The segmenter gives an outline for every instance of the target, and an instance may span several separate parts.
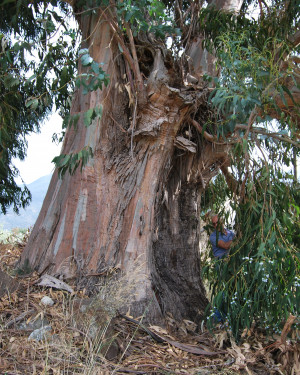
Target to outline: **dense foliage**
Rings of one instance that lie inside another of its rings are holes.
[[[300,214],[299,185],[296,161],[299,154],[299,106],[285,82],[292,81],[297,88],[297,68],[292,62],[283,69],[279,62],[292,52],[297,54],[299,50],[290,44],[288,35],[295,30],[296,21],[299,17],[299,5],[291,3],[294,7],[290,13],[278,18],[274,24],[274,10],[270,10],[260,22],[238,18],[236,23],[229,23],[230,31],[222,26],[217,13],[215,19],[208,24],[207,34],[215,37],[206,41],[207,47],[215,49],[221,73],[218,77],[207,77],[213,84],[214,90],[211,96],[211,104],[216,108],[218,116],[218,136],[232,142],[232,175],[236,181],[229,188],[217,178],[211,185],[211,191],[207,198],[207,206],[219,213],[236,232],[236,240],[228,258],[221,260],[208,260],[203,270],[210,283],[213,297],[211,313],[209,317],[210,325],[216,322],[215,308],[225,315],[234,334],[238,336],[243,328],[254,325],[265,328],[269,332],[280,332],[289,314],[298,315],[300,298],[299,288],[300,264],[299,250],[300,246]],[[294,104],[293,111],[288,110],[287,97],[291,98]],[[216,33],[215,23],[219,23],[222,33]],[[228,15],[220,15],[221,19],[228,21]],[[278,118],[275,122],[272,117]]]
[[[0,25],[0,40],[1,44],[0,53],[0,209],[4,214],[7,208],[12,204],[15,211],[29,203],[31,196],[27,188],[17,186],[15,179],[19,173],[12,163],[14,158],[24,159],[26,155],[27,144],[26,137],[29,133],[39,131],[41,123],[53,109],[59,110],[62,115],[66,115],[69,110],[70,102],[69,97],[74,85],[72,78],[76,70],[76,61],[75,52],[77,32],[64,22],[69,10],[62,2],[59,12],[54,7],[58,5],[58,1],[46,2],[34,1],[29,3],[25,1],[12,2],[2,1],[0,5],[1,16]]]
[[[178,68],[185,55],[187,46],[193,37],[204,36],[203,44],[215,57],[219,74],[214,76],[205,75],[203,86],[212,86],[207,105],[214,114],[206,123],[203,131],[207,130],[216,142],[224,142],[231,146],[231,183],[226,186],[219,176],[211,182],[205,201],[206,207],[220,212],[227,218],[233,211],[235,218],[236,241],[229,258],[222,262],[210,260],[204,270],[212,285],[212,319],[215,307],[225,310],[231,328],[236,336],[245,328],[255,324],[279,331],[289,314],[299,314],[299,283],[300,277],[299,240],[299,184],[297,180],[296,163],[299,152],[299,103],[294,98],[293,88],[299,89],[299,70],[298,66],[299,42],[297,38],[299,19],[299,2],[295,0],[287,2],[276,0],[267,3],[244,1],[241,13],[222,12],[199,2],[183,1],[133,0],[113,1],[77,1],[73,12],[81,17],[95,13],[100,5],[118,21],[113,25],[121,54],[129,56],[134,37],[154,42],[170,54]],[[0,8],[4,15],[0,23],[1,53],[0,79],[1,91],[0,105],[1,189],[0,203],[3,213],[12,202],[16,208],[27,203],[29,192],[20,190],[13,181],[17,173],[11,164],[13,157],[24,158],[26,149],[25,134],[39,129],[39,123],[54,106],[62,112],[65,127],[76,126],[81,117],[85,126],[89,126],[94,118],[101,117],[102,107],[98,106],[83,113],[70,115],[68,97],[74,86],[81,87],[84,95],[109,84],[109,76],[102,70],[101,63],[94,61],[87,49],[80,49],[78,56],[82,69],[81,74],[75,79],[75,62],[76,32],[67,27],[63,28],[65,19],[60,12],[69,12],[62,2],[35,2],[1,2]],[[54,160],[62,175],[68,171],[72,174],[79,165],[83,166],[92,155],[91,148],[85,148],[75,154],[61,155]],[[139,70],[127,56],[134,78],[135,92],[139,91]],[[255,19],[247,15],[252,6],[259,11]],[[229,202],[230,210],[226,210],[225,202]],[[55,5],[60,5],[60,11],[54,10]],[[51,39],[52,34],[56,34],[55,40]]]
[[[226,220],[234,215],[234,230],[237,236],[228,258],[222,260],[206,259],[206,265],[203,269],[203,273],[209,281],[213,297],[213,306],[226,315],[231,328],[236,335],[241,334],[241,328],[250,327],[254,324],[258,327],[262,327],[270,333],[280,333],[283,326],[289,314],[298,315],[299,311],[300,261],[299,257],[300,237],[300,220],[299,191],[288,174],[283,174],[278,179],[278,172],[269,164],[264,164],[247,180],[246,189],[246,195],[242,201],[236,201],[230,192],[219,184],[219,191],[213,183],[212,190],[217,195],[221,194],[229,204],[225,209],[223,201],[214,200],[213,208]],[[213,325],[216,321],[215,311],[212,307],[208,322]]]

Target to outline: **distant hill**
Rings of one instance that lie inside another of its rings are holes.
[[[33,226],[37,218],[39,213],[51,179],[52,175],[48,175],[38,179],[27,186],[30,191],[32,195],[32,200],[29,206],[24,209],[20,209],[20,212],[18,216],[12,209],[8,210],[6,215],[0,215],[0,229],[9,230],[16,228],[24,229]]]

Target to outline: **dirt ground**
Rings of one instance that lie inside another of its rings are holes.
[[[0,351],[0,374],[12,375],[39,374],[59,375],[64,374],[186,374],[193,375],[222,374],[226,375],[243,374],[255,375],[272,374],[295,375],[300,374],[300,353],[299,332],[294,332],[291,328],[294,317],[289,318],[281,335],[277,337],[266,337],[263,332],[253,329],[243,333],[242,340],[237,344],[227,329],[217,327],[212,333],[204,327],[200,329],[191,321],[176,322],[169,315],[167,327],[149,326],[143,325],[142,317],[131,317],[130,313],[122,315],[107,308],[99,296],[89,297],[85,295],[85,291],[76,291],[76,285],[69,285],[69,290],[58,280],[56,284],[46,283],[40,286],[41,277],[34,273],[28,276],[15,273],[15,265],[25,245],[25,241],[12,244],[0,244]]]

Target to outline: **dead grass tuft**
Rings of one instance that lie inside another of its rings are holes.
[[[144,297],[140,295],[140,291],[144,289],[140,286],[147,281],[147,277],[144,272],[144,266],[138,258],[132,265],[131,269],[126,270],[126,274],[120,270],[116,270],[109,275],[103,282],[98,284],[99,292],[94,306],[101,304],[110,317],[113,317],[117,315],[119,311],[124,309],[124,306],[128,306],[128,301],[131,301],[135,299],[140,300]]]

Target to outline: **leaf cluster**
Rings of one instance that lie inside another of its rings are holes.
[[[116,15],[117,20],[119,27],[124,33],[126,36],[126,25],[130,26],[132,32],[135,37],[140,33],[144,33],[153,34],[158,39],[165,40],[167,36],[175,33],[179,33],[179,30],[174,28],[173,23],[173,19],[167,13],[166,7],[163,1],[157,0],[142,0],[138,1],[134,0],[124,0],[111,2],[107,0],[87,0],[77,1],[76,6],[78,9],[78,14],[85,15],[89,15],[97,12],[98,8],[100,7],[106,11],[110,12],[111,16]]]
[[[73,78],[76,71],[76,59],[74,55],[76,47],[76,32],[66,25],[65,16],[68,9],[65,4],[55,1],[48,2],[40,1],[27,2],[23,0],[19,1],[8,1],[2,0],[0,4],[1,13],[0,28],[0,166],[1,193],[0,200],[1,210],[4,214],[11,203],[17,213],[19,208],[27,205],[30,200],[30,193],[26,187],[22,188],[18,186],[14,179],[20,174],[13,164],[14,158],[25,159],[27,147],[26,136],[32,132],[39,132],[41,121],[48,116],[53,108],[59,109],[62,115],[68,113],[70,101],[69,97],[74,88]],[[60,5],[60,9],[53,7]]]
[[[215,316],[215,308],[223,312],[228,320],[231,330],[237,338],[245,328],[249,328],[254,324],[258,327],[265,329],[269,334],[280,333],[289,314],[299,315],[300,289],[300,259],[299,255],[300,235],[300,220],[299,191],[289,177],[278,179],[277,173],[271,165],[261,167],[247,182],[247,196],[240,204],[231,199],[231,209],[235,214],[235,224],[236,240],[228,258],[210,261],[203,269],[203,273],[209,278],[213,296],[211,313],[208,319],[210,325],[214,324]]]
[[[299,291],[300,281],[299,236],[300,231],[299,184],[289,170],[299,154],[299,147],[296,140],[299,115],[299,106],[286,84],[287,80],[299,88],[296,72],[290,67],[283,69],[281,63],[285,57],[298,51],[289,41],[289,36],[293,34],[299,21],[299,3],[292,1],[286,9],[287,3],[275,1],[278,6],[263,10],[258,20],[248,19],[242,14],[223,13],[207,7],[200,15],[200,24],[206,37],[204,46],[216,55],[218,67],[220,73],[218,77],[206,77],[213,87],[210,101],[217,114],[218,136],[232,143],[232,174],[236,181],[236,190],[230,190],[219,183],[220,176],[210,183],[210,192],[205,194],[211,209],[220,213],[225,218],[234,216],[236,240],[227,259],[207,261],[202,273],[209,279],[212,293],[212,304],[208,321],[212,326],[216,319],[215,309],[221,311],[228,320],[230,328],[237,338],[245,328],[250,328],[252,324],[265,329],[269,334],[280,333],[289,314],[299,315],[300,297]],[[289,116],[288,97],[293,104],[293,113]],[[270,113],[277,114],[278,122],[271,122]],[[277,98],[282,100],[283,107],[278,105]],[[226,208],[225,202],[230,203],[230,209]]]
[[[98,89],[102,90],[102,85],[108,86],[109,80],[109,76],[101,67],[102,63],[96,63],[93,59],[89,54],[88,49],[82,49],[78,52],[80,57],[82,66],[87,68],[87,71],[77,76],[75,83],[77,87],[82,87],[83,89],[82,91],[84,95],[91,91],[95,91]]]
[[[211,103],[217,110],[220,125],[219,130],[221,136],[233,132],[237,124],[247,124],[251,113],[257,106],[261,108],[265,106],[276,105],[265,89],[274,81],[278,81],[282,74],[273,62],[272,52],[266,46],[262,51],[246,43],[249,37],[248,32],[238,33],[230,32],[232,33],[226,33],[217,38],[222,46],[217,52],[218,60],[221,72],[219,77],[212,77],[206,76],[206,80],[213,81],[215,87],[210,96]]]
[[[270,5],[261,10],[259,15],[252,17],[250,11],[254,1],[244,1],[241,12],[237,14],[229,11],[224,12],[212,6],[201,9],[198,22],[201,32],[204,33],[204,47],[213,52],[214,51],[224,47],[220,38],[224,34],[233,32],[242,34],[248,32],[248,38],[245,42],[244,47],[250,45],[260,50],[264,49],[266,46],[272,49],[274,40],[287,41],[288,37],[294,33],[297,32],[300,18],[300,6],[298,0],[293,0],[286,2],[279,0],[272,1]]]
[[[81,166],[81,170],[87,164],[89,159],[94,156],[93,155],[92,147],[86,146],[77,153],[63,154],[60,155],[54,158],[53,161],[58,169],[59,177],[63,177],[66,172],[68,172],[72,175],[73,175],[78,167]]]
[[[122,28],[124,22],[129,23],[135,37],[139,32],[152,33],[159,39],[165,40],[166,36],[170,35],[176,31],[172,25],[172,18],[167,15],[164,3],[158,0],[146,0],[136,1],[128,0],[126,1],[118,2],[117,7],[117,13],[120,26]]]

